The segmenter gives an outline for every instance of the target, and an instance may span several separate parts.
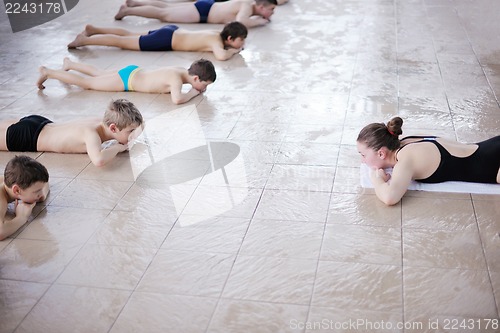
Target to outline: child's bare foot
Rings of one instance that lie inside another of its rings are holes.
[[[43,84],[48,78],[47,72],[47,68],[44,66],[40,66],[39,68],[40,76],[37,82],[37,86],[40,90],[45,89],[45,86]]]
[[[129,7],[134,7],[139,6],[141,5],[140,1],[132,0],[126,0],[126,5]]]
[[[63,64],[62,69],[65,71],[69,71],[71,68],[72,61],[67,57],[65,57],[63,61]]]
[[[78,47],[84,45],[83,42],[84,41],[86,37],[84,34],[85,33],[81,33],[76,36],[76,38],[70,43],[69,43],[67,47],[70,49],[73,49]]]
[[[126,9],[128,8],[127,4],[122,4],[124,5],[121,5],[118,12],[115,16],[115,20],[121,20],[123,17],[127,16],[125,14]]]
[[[89,37],[93,35],[98,33],[98,29],[94,26],[89,24],[85,26],[85,29],[83,33],[81,33],[85,35],[85,36]]]

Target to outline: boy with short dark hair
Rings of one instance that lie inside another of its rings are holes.
[[[273,14],[275,8],[278,4],[276,0],[233,0],[225,2],[216,2],[213,0],[198,0],[193,3],[181,3],[169,4],[162,1],[154,0],[146,0],[142,1],[132,0],[126,0],[115,16],[115,20],[120,20],[126,16],[136,16],[159,19],[164,22],[185,23],[206,23],[225,24],[229,22],[236,21],[240,22],[248,28],[265,25],[270,22],[270,18]]]
[[[1,181],[0,194],[0,242],[17,231],[20,227],[26,223],[33,209],[37,202],[41,202],[45,200],[49,191],[49,175],[47,170],[42,164],[30,157],[21,155],[13,157],[6,165],[3,178]],[[11,201],[15,201],[15,217],[7,221],[6,216],[8,205]]]
[[[192,31],[180,28],[175,25],[168,25],[161,28],[144,33],[137,33],[121,28],[103,28],[87,25],[82,33],[78,34],[76,38],[67,47],[72,48],[91,45],[112,46],[128,50],[145,51],[186,51],[201,52],[212,51],[217,60],[227,60],[235,54],[240,52],[243,48],[245,40],[248,34],[248,30],[242,23],[234,21],[225,25],[221,32],[213,30],[202,30]]]
[[[44,66],[39,67],[40,76],[37,82],[38,89],[45,89],[43,83],[48,79],[55,79],[68,84],[76,85],[85,89],[101,91],[110,91],[114,92],[123,91],[134,91],[148,93],[171,93],[172,101],[176,104],[181,104],[187,102],[193,98],[206,90],[207,86],[215,81],[216,77],[215,69],[213,65],[209,60],[201,59],[194,62],[188,70],[178,67],[166,67],[149,70],[143,69],[133,65],[128,66],[119,70],[102,70],[88,64],[74,62],[65,57],[62,70],[58,70],[50,69]],[[186,93],[182,93],[182,85],[186,83],[191,85],[192,89]],[[88,75],[87,77],[67,72],[73,70]]]

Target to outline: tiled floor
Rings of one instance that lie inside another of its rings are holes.
[[[468,143],[500,134],[500,37],[499,2],[492,0],[294,0],[277,8],[272,24],[251,30],[243,53],[226,62],[215,62],[218,78],[205,94],[184,105],[174,106],[169,95],[90,92],[49,80],[43,93],[35,89],[38,65],[60,66],[65,56],[113,70],[132,63],[144,66],[186,66],[202,56],[214,60],[210,53],[142,53],[95,46],[68,51],[65,46],[88,23],[145,31],[163,25],[158,21],[133,17],[116,22],[112,19],[122,1],[83,0],[68,14],[36,28],[13,34],[2,7],[0,30],[0,119],[36,113],[57,121],[102,114],[109,99],[125,97],[136,103],[147,120],[146,135],[130,150],[102,169],[95,168],[84,155],[33,154],[50,169],[52,191],[46,203],[36,208],[32,220],[10,239],[0,242],[0,333],[113,332],[243,332],[499,332],[500,284],[500,196],[410,192],[394,207],[384,207],[372,193],[359,187],[359,159],[354,142],[359,129],[370,121],[382,122],[397,114],[405,118],[404,134],[419,133],[446,135]],[[1,170],[14,153],[1,152]],[[182,25],[195,30],[208,25]],[[405,322],[406,330],[395,327]]]

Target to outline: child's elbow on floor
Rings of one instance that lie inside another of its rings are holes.
[[[181,99],[177,98],[172,98],[172,102],[176,105],[179,105],[183,103],[183,101]]]
[[[105,161],[102,159],[96,159],[98,160],[93,160],[92,163],[97,167],[101,167],[105,165]]]
[[[6,235],[3,229],[3,223],[3,222],[0,222],[1,223],[2,223],[2,225],[0,225],[0,241],[6,240],[5,239],[9,236],[7,235]]]
[[[381,198],[380,199],[381,201],[388,206],[392,206],[395,205],[400,202],[401,198],[397,198],[388,196],[389,197]]]

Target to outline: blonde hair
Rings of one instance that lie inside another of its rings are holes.
[[[143,124],[143,118],[141,114],[135,105],[131,102],[125,99],[118,99],[111,102],[108,107],[105,113],[103,121],[106,126],[113,124],[115,124],[119,130],[121,130],[131,125],[135,124],[139,126]]]

